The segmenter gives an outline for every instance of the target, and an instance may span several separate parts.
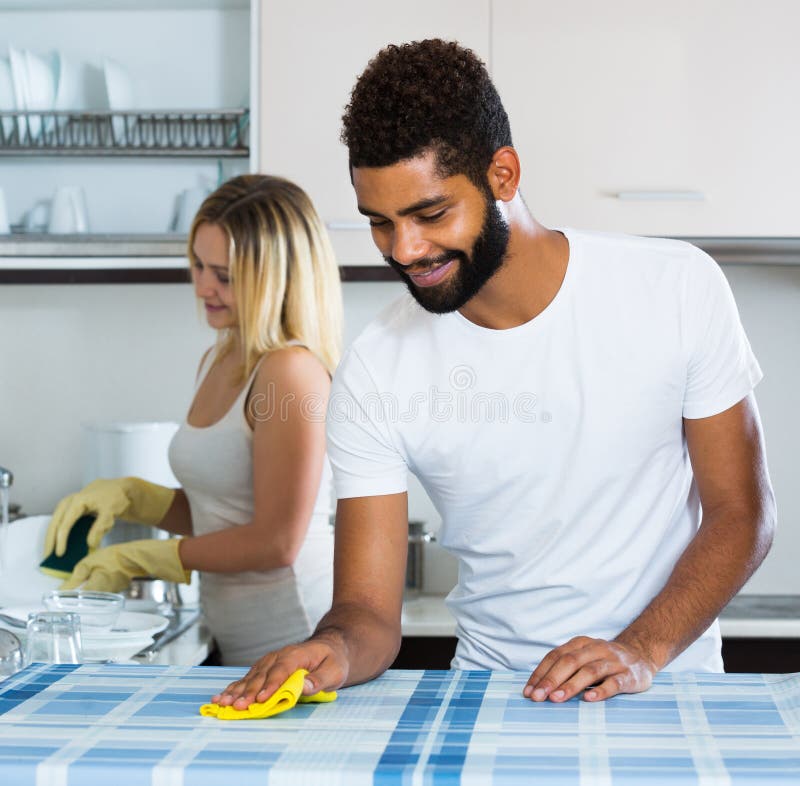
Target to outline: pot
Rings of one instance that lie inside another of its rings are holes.
[[[151,608],[156,609],[163,614],[170,614],[174,608],[182,607],[182,601],[177,583],[150,577],[138,577],[132,579],[129,587],[123,593],[126,598],[126,607],[130,610]]]

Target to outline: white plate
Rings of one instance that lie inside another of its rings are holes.
[[[103,62],[107,96],[109,107],[113,110],[132,110],[134,106],[133,84],[129,73],[126,68],[113,60],[106,58]]]
[[[16,109],[16,101],[14,87],[9,59],[0,58],[0,111],[12,111]],[[14,122],[12,118],[5,118],[3,121],[3,128],[4,132],[7,136],[11,134],[13,128]]]
[[[87,110],[108,109],[108,104],[104,76],[100,69],[87,63],[75,60],[58,52],[57,59],[57,88],[54,107],[58,110]]]
[[[42,111],[51,111],[54,107],[56,92],[56,83],[55,64],[53,56],[43,57],[28,50],[24,50],[27,71],[28,87],[28,109]],[[52,118],[47,118],[40,124],[40,129],[46,133],[52,132],[53,126]]]
[[[94,647],[103,646],[122,646],[129,643],[151,638],[157,633],[165,629],[169,625],[169,620],[161,615],[138,612],[122,611],[113,628],[109,629],[94,629],[89,626],[81,626],[81,635],[84,646],[90,645]],[[16,618],[26,621],[29,613],[46,611],[42,603],[30,605],[2,607],[2,612]],[[13,628],[0,621],[0,625],[12,631],[21,630]],[[149,642],[145,641],[141,646],[145,646]]]
[[[85,641],[100,642],[115,642],[132,640],[150,637],[163,630],[168,626],[169,620],[161,615],[139,612],[123,611],[114,626],[109,630],[100,630],[96,631],[87,627],[82,629],[82,636]]]
[[[120,661],[127,660],[153,642],[153,636],[146,636],[137,639],[111,643],[100,643],[89,640],[83,639],[82,644],[83,659],[87,661],[104,660]]]
[[[56,81],[53,58],[40,56],[28,50],[24,50],[25,61],[27,70],[29,109],[49,111],[53,108],[56,94]]]
[[[128,111],[134,109],[133,84],[129,72],[120,64],[106,57],[103,62],[103,68],[105,79],[108,104],[111,110]],[[126,130],[124,118],[116,117],[111,121],[115,137],[118,142],[123,141]]]
[[[24,110],[28,109],[28,93],[27,68],[23,52],[9,45],[9,56],[16,109],[19,110]],[[25,139],[27,134],[27,124],[24,118],[18,119],[18,128],[21,141]],[[34,134],[35,124],[32,122],[30,127],[32,136],[38,135],[38,125]]]

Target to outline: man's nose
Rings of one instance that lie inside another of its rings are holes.
[[[391,251],[392,257],[397,263],[408,266],[428,255],[431,246],[424,238],[420,228],[411,224],[397,224],[395,228],[392,240],[392,246]]]

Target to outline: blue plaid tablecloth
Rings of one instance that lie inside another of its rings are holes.
[[[751,784],[800,784],[800,675],[758,675],[660,674],[648,693],[616,697],[604,703],[570,702],[534,704],[520,696],[528,674],[507,672],[391,671],[371,683],[342,690],[334,704],[302,705],[283,715],[259,721],[224,722],[198,715],[198,706],[245,670],[226,668],[128,665],[32,666],[0,684],[0,785],[5,786],[140,786],[246,786],[250,784],[378,784],[553,784],[557,786],[597,784]]]

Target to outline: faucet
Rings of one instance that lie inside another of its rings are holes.
[[[13,482],[13,474],[6,468],[0,466],[0,525],[3,525],[4,530],[9,521],[9,489]]]

